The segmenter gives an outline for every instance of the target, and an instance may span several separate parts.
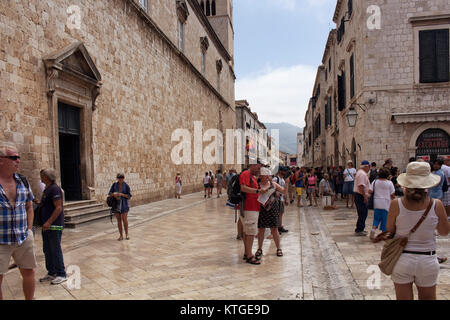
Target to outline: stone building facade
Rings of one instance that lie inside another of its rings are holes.
[[[333,19],[337,27],[330,32],[323,57],[322,64],[318,69],[316,81],[306,115],[304,160],[307,166],[322,166],[341,165],[350,159],[358,163],[363,160],[375,161],[380,167],[386,158],[392,158],[395,166],[404,169],[410,157],[425,156],[431,160],[440,155],[449,155],[450,109],[449,36],[450,24],[450,2],[437,0],[422,1],[418,0],[399,1],[338,0]],[[350,126],[347,116],[357,113],[356,125]]]
[[[115,0],[77,1],[71,0],[27,1],[8,0],[0,2],[0,106],[0,140],[11,141],[17,145],[22,156],[21,171],[30,178],[32,187],[36,188],[39,180],[39,169],[52,166],[59,171],[67,200],[92,199],[103,200],[118,171],[124,173],[133,195],[133,205],[174,196],[174,177],[178,171],[182,175],[184,192],[201,190],[204,171],[218,169],[220,165],[194,164],[175,165],[169,156],[176,142],[172,141],[172,134],[176,128],[184,128],[193,133],[194,121],[202,121],[203,132],[210,128],[218,128],[223,131],[235,127],[233,51],[232,17],[230,11],[232,0],[216,0],[216,15],[228,16],[228,25],[211,23],[214,18],[206,16],[198,0]]]
[[[241,145],[245,148],[242,152],[243,158],[238,162],[242,163],[239,169],[248,168],[250,164],[259,161],[265,164],[269,164],[271,157],[271,150],[272,145],[270,137],[268,134],[266,126],[258,120],[258,116],[256,112],[252,112],[251,108],[246,100],[238,100],[235,102],[236,110],[236,129],[241,129],[243,133]],[[236,143],[237,149],[239,147]]]

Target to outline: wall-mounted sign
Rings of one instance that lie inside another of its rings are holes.
[[[439,129],[428,129],[421,134],[418,138],[416,142],[416,156],[429,155],[434,157],[438,155],[446,154],[450,154],[450,143],[449,134],[443,130]]]

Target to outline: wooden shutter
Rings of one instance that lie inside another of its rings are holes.
[[[437,66],[436,70],[437,82],[448,82],[450,74],[449,65],[449,29],[445,29],[441,30],[436,30],[436,58]]]
[[[346,98],[345,79],[345,71],[344,73],[343,71],[341,76],[338,75],[338,110],[341,111],[345,109],[346,102]]]
[[[353,98],[355,93],[355,89],[354,84],[355,84],[354,79],[354,55],[353,53],[350,59],[350,98]]]
[[[450,80],[449,59],[449,29],[442,29],[440,30],[429,30],[419,31],[419,47],[420,69],[420,83],[446,82]]]
[[[333,111],[331,110],[333,110],[332,105],[332,98],[330,95],[328,98],[328,102],[329,116],[328,114],[329,126],[333,125],[332,124],[332,115]]]

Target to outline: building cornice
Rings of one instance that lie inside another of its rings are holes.
[[[343,0],[338,0],[336,6],[335,11],[333,17],[333,23],[334,21],[337,25],[339,14],[340,16],[340,11],[342,6]]]

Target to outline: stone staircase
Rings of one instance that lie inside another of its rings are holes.
[[[82,201],[72,201],[64,203],[64,219],[66,228],[75,228],[82,224],[92,222],[101,219],[109,218],[110,214],[110,209],[103,204],[99,203],[95,200],[84,200]]]

